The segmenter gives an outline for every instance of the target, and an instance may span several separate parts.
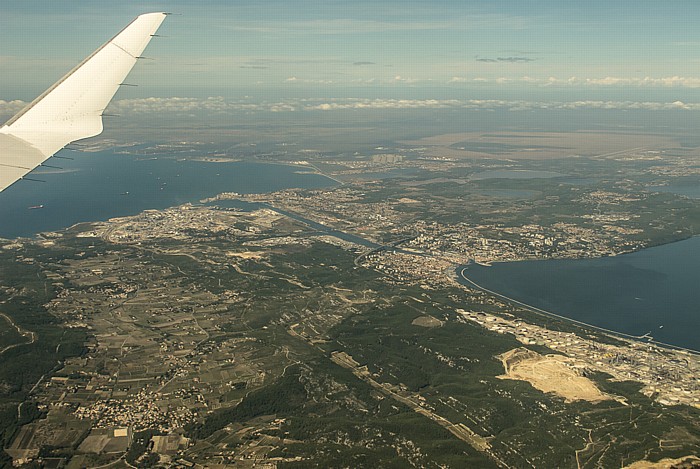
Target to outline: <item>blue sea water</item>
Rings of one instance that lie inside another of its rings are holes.
[[[19,181],[0,194],[0,237],[9,238],[34,235],[39,232],[62,229],[79,222],[105,220],[112,217],[132,215],[147,209],[160,209],[206,198],[222,192],[261,193],[295,187],[306,188],[321,188],[336,185],[334,181],[319,175],[300,172],[298,167],[250,162],[232,162],[220,163],[179,160],[168,158],[145,158],[141,156],[117,154],[112,151],[89,153],[72,153],[63,151],[61,155],[73,156],[74,160],[53,159],[50,164],[61,165],[63,169],[48,171],[44,168],[29,176],[46,182]],[[29,208],[43,205],[43,208]]]
[[[466,267],[465,275],[481,286],[527,304],[570,318],[617,331],[638,336],[648,333],[656,340],[700,351],[700,246],[700,236],[689,239],[620,256],[591,259],[532,261],[497,263],[490,267],[473,264]]]

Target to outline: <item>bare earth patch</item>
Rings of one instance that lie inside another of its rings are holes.
[[[531,350],[521,347],[507,352],[497,357],[502,361],[506,374],[497,377],[503,379],[511,379],[527,381],[535,388],[547,393],[554,393],[562,397],[568,402],[583,400],[594,402],[612,399],[612,397],[600,391],[592,381],[582,375],[581,369],[577,367],[572,359],[558,355],[541,355]]]
[[[700,459],[694,456],[688,456],[676,459],[665,458],[655,463],[648,461],[639,461],[625,467],[624,469],[655,469],[678,468],[680,469],[685,468],[691,468],[700,466]]]
[[[264,253],[262,252],[249,251],[245,252],[236,252],[230,251],[225,254],[231,257],[236,257],[244,259],[261,259],[265,257]]]
[[[443,325],[443,321],[440,320],[432,316],[424,315],[425,316],[420,316],[416,318],[412,321],[412,325],[416,325],[418,326],[430,328],[439,327]]]

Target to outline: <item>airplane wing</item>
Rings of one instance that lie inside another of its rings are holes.
[[[56,83],[3,125],[0,129],[0,192],[24,176],[71,142],[100,134],[103,130],[102,114],[164,19],[167,13],[149,13],[138,16],[117,35],[94,52]]]

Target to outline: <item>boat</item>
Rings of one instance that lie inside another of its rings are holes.
[[[44,208],[44,205],[42,204],[38,205],[28,207],[29,210],[37,209],[41,209]]]

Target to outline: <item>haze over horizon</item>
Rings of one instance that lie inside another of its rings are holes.
[[[691,1],[664,3],[649,1],[635,2],[634,8],[600,1],[579,4],[545,1],[533,4],[514,1],[492,2],[402,2],[386,0],[374,2],[299,1],[295,2],[207,1],[194,3],[182,1],[114,2],[62,1],[32,1],[4,3],[0,8],[0,40],[4,47],[0,60],[0,113],[5,116],[10,100],[30,101],[139,13],[162,10],[174,12],[160,33],[168,37],[153,41],[146,53],[156,61],[143,61],[130,77],[140,87],[121,90],[116,99],[156,97],[239,98],[252,95],[252,101],[279,98],[379,98],[413,100],[445,99],[522,101],[540,103],[596,103],[592,107],[632,109],[640,108],[639,103],[663,103],[666,108],[695,109],[700,101],[700,33],[694,25],[700,5]]]

